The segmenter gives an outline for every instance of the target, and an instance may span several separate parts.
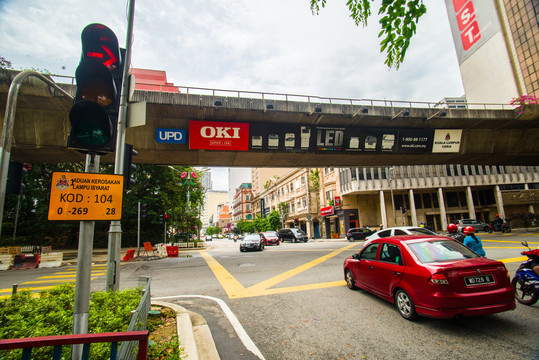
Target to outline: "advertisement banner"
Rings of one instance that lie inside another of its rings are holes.
[[[217,150],[238,151],[249,151],[249,123],[226,122],[208,121],[199,121],[191,120],[189,123],[189,149]]]
[[[334,207],[332,206],[327,206],[329,207],[324,207],[320,209],[320,215],[322,216],[326,216],[333,215],[334,213]]]

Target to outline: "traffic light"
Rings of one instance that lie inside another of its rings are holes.
[[[164,219],[164,215],[162,214],[160,214],[159,217],[160,223],[163,223]]]
[[[406,212],[406,208],[404,207],[403,206],[401,212],[402,210],[402,214],[405,214]]]
[[[123,69],[122,57],[117,38],[113,31],[101,24],[90,24],[84,28],[81,34],[82,50],[81,60],[75,74],[77,88],[73,105],[69,113],[71,127],[67,147],[86,153],[106,154],[115,151],[116,135]]]
[[[132,164],[132,157],[138,155],[137,151],[133,149],[133,145],[129,144],[125,144],[124,157],[123,167],[124,183],[124,190],[130,189],[136,182],[131,177],[131,173],[136,169],[136,165]]]
[[[164,220],[167,221],[168,219],[168,214],[164,214]]]
[[[15,194],[20,194],[25,187],[23,183],[22,183],[24,175],[27,171],[27,167],[23,165],[28,165],[19,162],[9,161],[8,177],[6,187],[6,195]]]
[[[147,204],[142,204],[142,208],[141,212],[142,218],[146,218],[147,214]]]

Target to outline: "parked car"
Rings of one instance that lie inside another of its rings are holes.
[[[264,241],[260,234],[246,234],[240,243],[240,251],[243,252],[247,250],[257,250],[262,251],[264,248]]]
[[[492,230],[489,224],[473,219],[462,219],[453,221],[457,226],[458,232],[462,232],[465,227],[468,226],[472,226],[476,232],[481,231],[492,233]]]
[[[349,240],[347,241],[361,240],[365,240],[366,237],[374,233],[374,231],[368,228],[364,228],[362,227],[360,228],[353,228],[349,229],[345,237]]]
[[[399,235],[437,235],[436,233],[428,229],[421,227],[405,226],[407,227],[395,227],[383,229],[378,231],[373,234],[368,236],[365,240],[364,247],[371,241],[376,239]]]
[[[280,243],[280,241],[278,235],[276,231],[265,231],[267,232],[260,233],[264,241],[265,245],[279,245]]]
[[[296,228],[283,228],[278,231],[278,235],[281,242],[282,241],[288,240],[292,242],[296,242],[300,241],[307,242],[308,238],[306,234],[301,230]]]
[[[211,235],[206,235],[205,237],[205,241],[212,241],[212,239],[213,239]]]
[[[468,316],[485,315],[515,309],[514,293],[506,267],[502,262],[481,257],[457,241],[446,237],[423,235],[404,235],[400,236],[375,239],[355,254],[345,259],[343,267],[345,280],[350,289],[362,288],[396,305],[398,311],[405,319],[412,320],[418,315],[441,318],[452,318],[458,316]]]

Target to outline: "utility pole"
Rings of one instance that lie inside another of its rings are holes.
[[[393,182],[392,171],[395,169],[392,167],[390,168],[389,169],[389,179],[390,185],[391,199],[393,214],[394,223],[394,227],[396,227],[396,215],[394,202],[393,191],[392,180]]]

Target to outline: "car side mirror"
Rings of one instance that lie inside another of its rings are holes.
[[[359,253],[356,253],[352,255],[352,258],[356,260],[359,260]]]

